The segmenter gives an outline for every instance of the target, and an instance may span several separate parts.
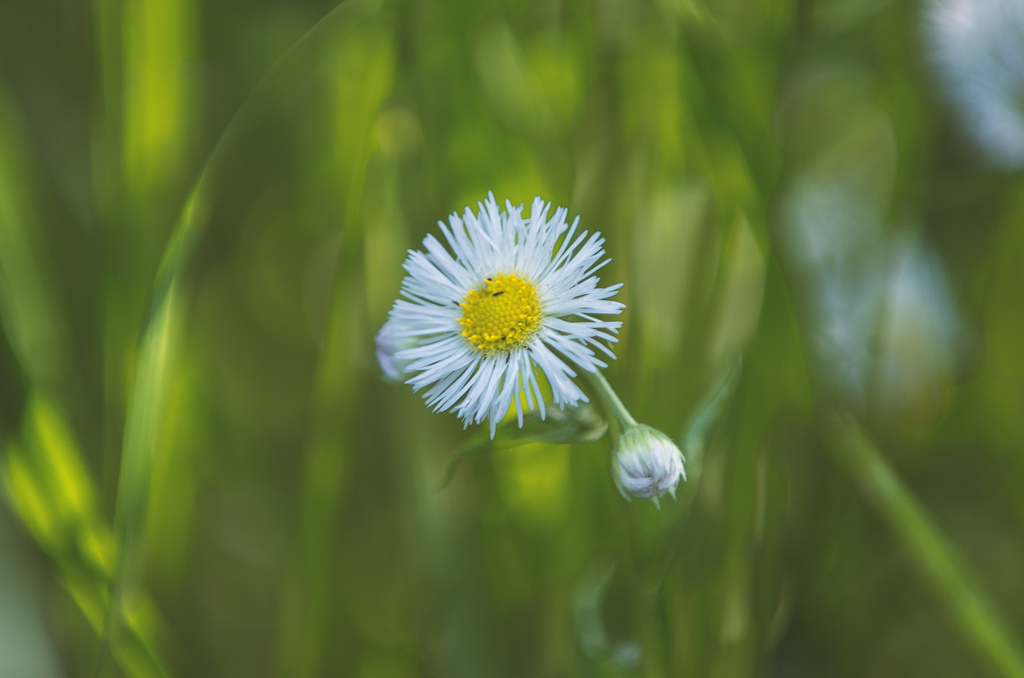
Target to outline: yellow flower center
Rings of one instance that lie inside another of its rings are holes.
[[[514,274],[498,274],[491,278],[487,278],[482,289],[470,289],[461,305],[464,315],[456,320],[463,328],[462,335],[477,349],[490,354],[507,352],[526,343],[539,327],[540,310],[535,286]]]

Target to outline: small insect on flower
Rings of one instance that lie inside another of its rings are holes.
[[[468,206],[462,218],[452,213],[448,224],[438,222],[448,248],[432,235],[425,236],[422,251],[411,251],[403,267],[407,273],[386,325],[389,345],[404,347],[388,355],[403,366],[403,376],[435,411],[454,411],[467,425],[489,419],[491,434],[514,403],[521,427],[524,409],[545,408],[539,378],[547,380],[554,404],[565,407],[588,399],[572,379],[578,375],[570,364],[590,373],[607,366],[594,349],[615,358],[604,342],[614,342],[621,323],[593,317],[620,313],[625,305],[611,300],[622,284],[599,288],[596,272],[607,263],[600,233],[578,232],[578,218],[568,225],[565,208],[557,208],[549,220],[550,203],[535,197],[528,217],[508,201],[502,212],[491,193],[475,215]]]

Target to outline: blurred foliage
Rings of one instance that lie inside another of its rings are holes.
[[[0,675],[7,676],[820,676],[1015,675],[1014,637],[1024,635],[1024,194],[1020,173],[987,168],[941,97],[919,39],[926,4],[870,0],[617,0],[546,2],[359,0],[338,6],[314,0],[200,3],[195,0],[0,2],[0,480]],[[588,418],[586,441],[568,444],[554,428],[525,445],[513,434],[488,455],[452,415],[433,415],[408,388],[382,381],[372,341],[399,289],[404,257],[444,217],[491,191],[518,204],[541,194],[607,237],[606,283],[623,281],[624,325],[608,377],[636,417],[675,436],[692,463],[678,502],[623,502],[607,473],[612,437]],[[861,422],[835,433],[836,410]]]

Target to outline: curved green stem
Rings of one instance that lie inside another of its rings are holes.
[[[609,408],[616,416],[624,430],[639,426],[638,422],[634,419],[622,402],[614,390],[600,371],[596,371],[593,373],[587,373],[587,375],[594,386],[601,394]]]
[[[303,58],[316,55],[313,51],[328,28],[356,9],[352,3],[341,3],[318,21],[281,56],[259,82],[237,111],[216,143],[192,189],[165,249],[155,280],[138,362],[135,367],[134,383],[126,415],[115,514],[115,527],[122,549],[115,573],[101,641],[97,675],[103,675],[107,659],[113,655],[115,642],[123,622],[123,602],[130,598],[138,578],[143,549],[142,536],[146,500],[154,453],[165,412],[166,397],[174,364],[172,338],[180,325],[187,303],[188,268],[195,248],[206,226],[215,180],[220,174],[228,152],[238,144],[242,132],[271,96],[273,86],[282,80],[282,74],[298,66]]]
[[[867,500],[905,545],[914,562],[940,595],[952,616],[970,642],[1004,675],[1013,678],[1024,678],[1024,661],[1018,644],[1005,625],[997,609],[960,561],[952,546],[888,464],[882,454],[854,420],[844,416],[831,423],[828,442],[832,452],[843,468],[848,472]]]

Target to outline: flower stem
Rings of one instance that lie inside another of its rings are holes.
[[[995,607],[959,560],[952,546],[903,484],[871,440],[851,418],[842,416],[830,425],[829,447],[840,464],[850,475],[871,506],[879,512],[890,528],[905,545],[914,562],[942,598],[953,618],[978,651],[984,655],[1006,676],[1024,678],[1024,662],[1018,645],[1008,630]]]
[[[616,415],[624,431],[639,426],[639,425],[626,408],[619,397],[600,371],[596,371],[593,373],[586,373],[594,387],[600,392],[608,407]]]

